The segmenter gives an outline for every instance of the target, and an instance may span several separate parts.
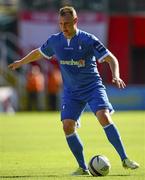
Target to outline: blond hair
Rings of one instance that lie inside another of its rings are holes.
[[[75,11],[74,7],[70,6],[65,6],[61,8],[60,7],[59,14],[61,16],[67,16],[65,15],[69,14],[74,18],[78,17],[77,16],[76,9]]]

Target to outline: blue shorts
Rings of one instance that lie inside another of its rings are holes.
[[[70,98],[64,96],[62,100],[61,111],[61,120],[67,119],[71,119],[76,121],[79,120],[80,117],[85,108],[86,104],[89,103],[87,104],[91,107],[90,108],[95,115],[98,110],[107,109],[111,112],[110,113],[114,111],[112,106],[107,96],[106,92],[107,91],[103,88],[100,89],[96,89],[92,92],[90,94],[89,98],[85,101],[80,99],[76,99],[71,96],[72,97],[68,97]]]

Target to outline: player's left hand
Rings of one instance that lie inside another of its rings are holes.
[[[112,84],[113,82],[117,87],[121,89],[121,88],[125,88],[126,86],[126,85],[122,79],[118,78],[113,78],[112,80]]]

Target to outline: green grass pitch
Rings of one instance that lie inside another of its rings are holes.
[[[65,180],[86,180],[84,179],[93,180],[96,178],[98,180],[102,179],[109,180],[141,180],[145,179],[145,111],[131,111],[129,112],[116,112],[112,117],[119,130],[126,148],[126,150],[130,158],[140,163],[140,168],[136,170],[127,170],[123,169],[118,155],[107,139],[101,127],[95,117],[92,113],[85,113],[82,115],[81,122],[82,126],[78,131],[84,144],[85,154],[87,163],[91,157],[98,154],[104,154],[109,158],[112,166],[109,175],[105,177],[73,177],[69,175],[72,172],[78,167],[75,160],[67,146],[63,132],[61,123],[59,113],[42,112],[26,113],[17,113],[14,115],[8,115],[0,114],[0,179],[11,180],[18,179],[22,180],[23,179],[54,180],[62,179]]]

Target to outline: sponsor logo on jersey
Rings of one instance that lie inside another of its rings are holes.
[[[85,60],[81,59],[77,61],[76,61],[72,59],[70,60],[60,60],[60,64],[64,65],[77,66],[78,68],[83,67],[85,67]]]

